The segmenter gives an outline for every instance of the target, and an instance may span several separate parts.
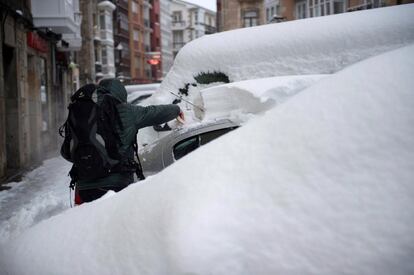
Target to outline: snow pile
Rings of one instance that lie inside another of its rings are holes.
[[[27,231],[14,241],[0,247],[0,274],[339,274],[414,274],[414,238],[414,149],[414,78],[414,46],[410,46],[363,61],[319,82],[263,116],[188,155],[159,174],[114,195],[76,208],[41,223]]]
[[[20,234],[35,224],[41,221],[66,210],[70,207],[69,192],[68,188],[70,179],[67,175],[72,165],[62,158],[54,158],[44,162],[44,165],[30,172],[19,183],[13,182],[4,185],[12,188],[7,191],[0,192],[0,243],[6,242],[10,239]]]
[[[178,54],[171,70],[163,82],[160,88],[159,98],[169,103],[174,99],[168,92],[176,92],[187,83],[196,83],[194,77],[202,73],[221,72],[228,76],[231,83],[243,80],[278,76],[312,74],[330,74],[358,61],[414,42],[414,4],[405,5],[313,18],[241,29],[204,36],[185,45]]]
[[[244,116],[251,114],[259,114],[275,106],[284,102],[292,96],[309,87],[327,75],[304,75],[300,76],[284,76],[242,81],[228,84],[221,85],[205,89],[201,91],[202,105],[205,111],[198,115],[206,120],[223,117],[235,118],[242,121],[248,120]]]
[[[203,90],[226,82],[225,76],[229,82],[233,82],[278,76],[301,75],[332,74],[354,63],[375,55],[410,44],[414,42],[414,4],[403,5],[307,19],[241,29],[204,36],[185,45],[180,51],[174,61],[174,65],[162,83],[158,91],[141,105],[170,103],[177,99],[171,92],[178,94],[188,100],[206,109],[200,96]],[[224,110],[217,114],[204,114],[183,101],[179,104],[184,112],[188,122],[194,122],[201,121],[206,117],[210,118],[216,115],[225,116]],[[156,133],[151,127],[140,131],[138,140],[141,146],[162,137],[166,133]],[[247,109],[238,114],[239,108],[228,111],[228,116],[248,118]],[[233,93],[233,99],[238,102],[245,100],[244,93],[238,94]],[[216,79],[211,74],[220,73],[225,77]],[[197,76],[204,75],[205,81],[196,80]]]

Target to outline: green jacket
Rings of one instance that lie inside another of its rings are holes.
[[[120,153],[125,157],[132,159],[134,158],[133,143],[140,128],[161,124],[169,121],[177,117],[180,112],[180,108],[176,105],[172,104],[166,105],[156,105],[144,107],[130,104],[127,103],[127,91],[120,81],[114,79],[102,80],[100,85],[110,92],[111,94],[122,102],[121,104],[117,105],[118,112],[123,126],[123,130],[117,129],[120,135],[121,141]],[[114,173],[107,177],[96,180],[79,180],[77,183],[78,190],[81,190],[97,188],[105,188],[117,186],[120,187],[125,187],[134,181],[133,174],[131,173]],[[99,101],[99,91],[98,93],[98,103]]]

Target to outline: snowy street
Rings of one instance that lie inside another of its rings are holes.
[[[289,274],[414,275],[414,89],[414,4],[305,19],[241,29],[204,36],[185,45],[177,55],[172,68],[154,93],[137,106],[117,104],[115,108],[126,107],[135,110],[150,110],[142,106],[174,103],[181,107],[169,106],[177,111],[166,124],[170,129],[160,132],[154,127],[139,128],[138,139],[141,156],[145,156],[143,170],[155,172],[139,183],[131,184],[117,193],[110,191],[99,199],[71,208],[68,171],[72,165],[60,157],[51,158],[23,177],[22,181],[6,184],[11,189],[0,191],[0,275],[56,274],[63,275],[127,275],[132,274],[167,275],[251,275]],[[91,153],[77,159],[77,146],[84,146],[89,142],[69,144],[71,160],[93,159],[93,165],[82,165],[90,169],[108,168],[111,177],[124,171],[106,165]],[[201,132],[202,126],[218,124],[221,119],[242,121],[224,134],[214,137],[222,128]],[[102,182],[84,175],[83,179],[94,181],[83,190],[105,186]],[[131,116],[135,126],[146,114]],[[98,132],[86,135],[80,131],[87,139],[97,138]],[[113,94],[124,89],[120,83],[114,91],[108,90]],[[185,121],[174,118],[185,113]]]
[[[0,191],[0,243],[4,242],[11,238],[20,234],[27,229],[41,221],[68,209],[70,207],[69,194],[69,184],[70,178],[66,176],[70,168],[70,164],[61,157],[57,157],[45,161],[43,165],[26,174],[20,182],[13,182],[3,185],[12,189]]]

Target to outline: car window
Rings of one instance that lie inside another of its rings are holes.
[[[147,94],[145,95],[139,96],[139,97],[131,101],[131,104],[137,104],[144,100],[145,99],[150,97],[151,95],[152,94]]]
[[[231,128],[227,128],[208,132],[188,138],[179,142],[173,147],[173,151],[174,159],[177,160],[181,158],[187,154],[193,151],[202,145],[206,144],[211,141],[237,128],[238,127],[229,127]]]
[[[227,128],[213,131],[207,132],[200,135],[200,145],[204,145],[213,140],[235,129],[237,127],[230,127],[232,128]]]
[[[175,160],[177,160],[181,158],[187,154],[198,148],[200,144],[199,140],[199,136],[197,135],[179,142],[174,146],[173,151],[174,156]]]

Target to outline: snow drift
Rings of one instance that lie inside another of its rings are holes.
[[[358,63],[319,82],[263,116],[188,155],[159,174],[139,184],[135,184],[120,193],[74,209],[39,224],[0,248],[0,274],[339,274],[412,274],[414,270],[414,201],[414,138],[414,78],[414,44]]]
[[[307,19],[235,30],[204,36],[187,44],[181,49],[176,58],[173,66],[160,87],[161,92],[159,96],[167,96],[170,102],[174,99],[168,92],[176,92],[187,83],[196,83],[194,77],[201,73],[221,72],[228,76],[230,82],[235,82],[250,79],[290,75],[313,74],[330,74],[365,58],[412,43],[414,39],[414,4],[397,6]]]

